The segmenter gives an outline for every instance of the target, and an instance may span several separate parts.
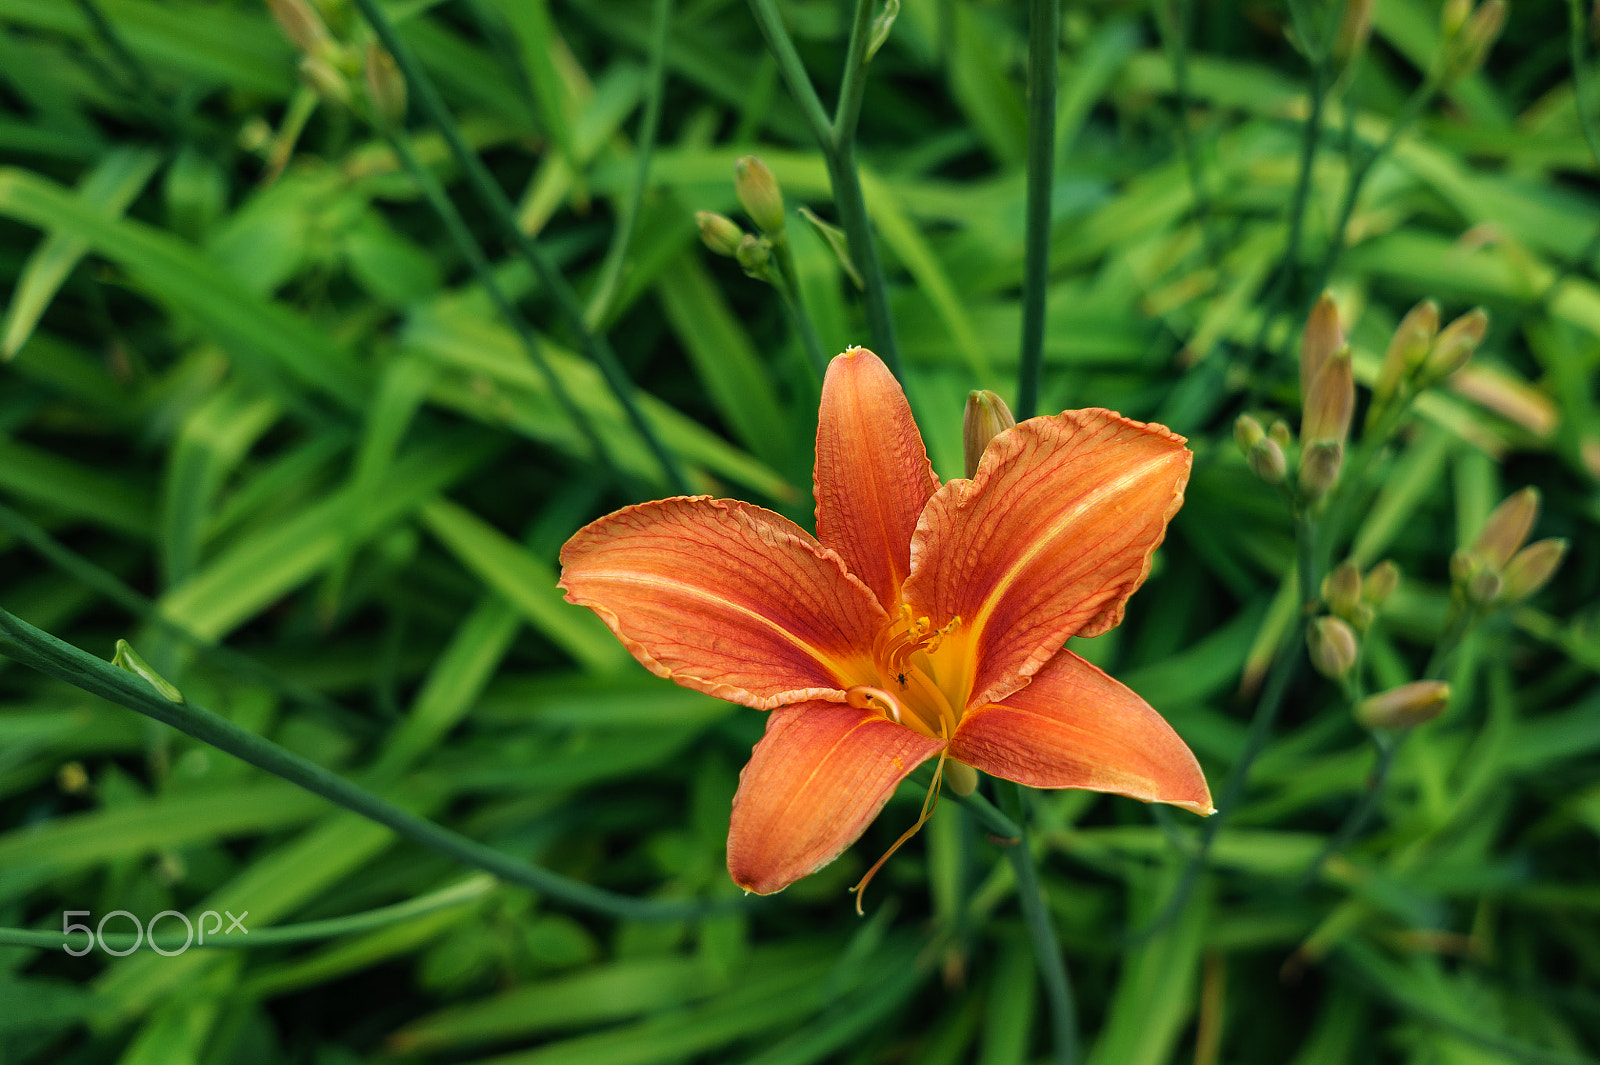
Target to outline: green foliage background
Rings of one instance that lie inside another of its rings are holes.
[[[554,585],[559,544],[590,517],[675,487],[416,107],[405,140],[449,194],[621,472],[600,463],[367,113],[357,66],[300,81],[297,52],[265,9],[243,0],[0,0],[0,275],[11,293],[0,376],[0,607],[107,659],[120,636],[192,700],[421,814],[568,876],[640,897],[734,899],[722,861],[730,797],[762,717],[647,677],[587,612],[564,605]],[[1536,536],[1565,536],[1573,550],[1553,587],[1476,628],[1450,662],[1451,709],[1407,741],[1371,827],[1309,883],[1304,871],[1363,793],[1374,756],[1338,687],[1303,669],[1188,902],[1146,936],[1197,844],[1195,819],[1085,792],[1036,796],[1033,840],[1071,967],[1089,1063],[1589,1062],[1600,1056],[1599,535],[1600,200],[1580,119],[1600,106],[1571,66],[1565,5],[1519,0],[1485,68],[1446,87],[1371,169],[1330,282],[1346,313],[1359,382],[1371,383],[1394,322],[1420,297],[1494,316],[1471,379],[1433,390],[1376,470],[1344,557],[1398,560],[1406,576],[1364,649],[1372,688],[1418,677],[1447,620],[1450,556],[1508,491],[1532,483],[1546,499]],[[855,849],[775,899],[694,922],[621,920],[506,886],[122,708],[0,658],[0,925],[59,930],[62,912],[247,910],[249,929],[341,917],[459,887],[437,906],[272,946],[122,957],[0,945],[0,1062],[165,1064],[390,1061],[632,1065],[659,1062],[1030,1063],[1052,1053],[1045,1004],[1001,853],[952,802],[885,868],[861,921],[845,889],[913,817],[922,794],[908,785]],[[1318,149],[1304,168],[1310,75],[1280,3],[1069,4],[1064,8],[1042,410],[1102,405],[1188,433],[1198,460],[1187,503],[1123,627],[1080,648],[1160,708],[1220,785],[1243,752],[1256,691],[1295,611],[1289,514],[1231,444],[1234,414],[1298,411],[1295,350],[1351,169],[1379,144],[1439,54],[1438,10],[1425,0],[1379,0],[1367,55],[1329,90]],[[700,246],[693,211],[736,213],[731,164],[756,151],[782,182],[803,294],[827,352],[870,340],[856,291],[793,207],[835,218],[826,168],[743,3],[681,0],[671,24],[659,137],[614,290],[599,285],[638,171],[638,121],[649,98],[650,4],[580,0],[413,0],[387,9],[475,148],[581,298],[640,390],[640,410],[698,490],[747,498],[807,522],[816,382],[777,294]],[[939,473],[961,473],[960,411],[970,387],[1014,394],[1023,278],[1026,12],[1020,3],[906,0],[867,85],[857,153],[914,403]],[[780,9],[830,107],[854,5],[796,0]],[[318,1],[333,37],[359,54],[371,31],[345,0]]]

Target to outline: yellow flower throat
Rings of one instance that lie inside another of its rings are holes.
[[[949,740],[958,723],[973,681],[972,658],[967,640],[950,638],[962,627],[960,616],[936,630],[928,617],[915,617],[910,605],[903,605],[875,638],[872,653],[878,684],[853,686],[845,692],[848,704],[856,708],[876,710],[887,718],[934,738]]]

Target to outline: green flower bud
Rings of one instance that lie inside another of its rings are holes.
[[[942,772],[944,784],[957,796],[964,797],[971,795],[977,788],[979,781],[979,772],[970,766],[953,758],[945,760]]]
[[[1342,443],[1347,439],[1355,397],[1350,350],[1345,344],[1326,359],[1305,396],[1300,440],[1309,443],[1332,441]]]
[[[1284,483],[1287,476],[1287,464],[1283,450],[1276,441],[1270,438],[1264,438],[1257,441],[1247,454],[1247,463],[1254,474],[1267,484],[1276,485]]]
[[[1359,645],[1355,632],[1347,622],[1338,617],[1324,616],[1313,621],[1307,631],[1308,650],[1314,667],[1326,677],[1337,680],[1349,673],[1356,663],[1359,652]]]
[[[1441,380],[1458,370],[1468,362],[1485,336],[1488,325],[1488,314],[1481,308],[1476,308],[1454,320],[1439,333],[1420,372],[1421,383],[1426,384]]]
[[[1370,729],[1400,730],[1415,727],[1438,717],[1448,705],[1451,689],[1443,681],[1423,680],[1400,686],[1367,698],[1356,708],[1355,715],[1361,724]]]
[[[758,280],[771,281],[768,267],[771,256],[771,244],[764,238],[759,238],[752,234],[747,233],[742,238],[736,250],[735,257],[747,275]]]
[[[1339,440],[1310,443],[1302,451],[1297,486],[1302,497],[1309,501],[1320,499],[1337,481],[1343,463],[1343,445]]]
[[[761,231],[770,236],[780,235],[785,227],[785,213],[782,195],[775,178],[768,167],[759,158],[748,154],[735,162],[735,192],[746,213]]]
[[[702,241],[708,249],[719,255],[731,258],[737,257],[739,245],[746,234],[736,223],[721,214],[705,211],[698,211],[694,216]]]
[[[1411,309],[1397,326],[1386,352],[1374,392],[1377,401],[1384,402],[1395,394],[1401,381],[1423,364],[1432,346],[1439,327],[1439,307],[1433,300],[1424,300]]]
[[[403,120],[407,106],[407,87],[393,57],[374,40],[368,42],[365,52],[364,73],[367,93],[375,114],[385,123],[398,124]]]
[[[985,449],[993,438],[1016,424],[1014,416],[1006,404],[995,392],[987,390],[974,390],[969,393],[964,413],[963,432],[966,477],[970,478],[975,475]]]
[[[1568,546],[1564,539],[1546,539],[1532,544],[1518,552],[1505,567],[1503,574],[1505,600],[1512,603],[1523,601],[1540,591],[1551,579],[1564,559]]]
[[[1467,552],[1474,558],[1488,563],[1497,569],[1503,568],[1522,547],[1528,538],[1539,511],[1540,497],[1538,490],[1530,486],[1513,493],[1498,505],[1485,522],[1483,528]]]
[[[1384,560],[1370,570],[1364,579],[1362,588],[1363,598],[1375,607],[1382,606],[1398,587],[1401,574],[1399,567],[1393,561]]]
[[[1265,437],[1265,432],[1258,420],[1247,414],[1243,414],[1237,419],[1234,426],[1234,438],[1243,453],[1247,455],[1255,445]]]
[[[1362,581],[1358,568],[1351,561],[1345,561],[1336,566],[1323,581],[1321,591],[1322,597],[1333,614],[1349,619],[1361,599]]]

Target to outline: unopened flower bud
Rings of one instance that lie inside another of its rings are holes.
[[[1248,454],[1255,445],[1266,436],[1265,432],[1258,420],[1247,414],[1243,414],[1237,419],[1234,426],[1234,438],[1243,453]]]
[[[1375,607],[1382,606],[1398,587],[1401,573],[1397,564],[1390,560],[1384,560],[1370,570],[1363,581],[1362,588],[1363,598]]]
[[[1334,568],[1323,581],[1321,589],[1322,597],[1332,613],[1348,619],[1361,599],[1362,591],[1362,580],[1358,569],[1355,564],[1347,560]]]
[[[748,276],[759,280],[770,281],[768,269],[771,255],[771,244],[764,238],[760,238],[748,233],[742,237],[735,253],[735,257]]]
[[[1300,379],[1302,400],[1307,406],[1315,384],[1325,365],[1338,349],[1346,344],[1339,324],[1337,307],[1330,294],[1324,293],[1317,301],[1310,312],[1303,332],[1300,357]]]
[[[1270,485],[1282,484],[1287,476],[1287,463],[1283,450],[1275,440],[1268,437],[1257,441],[1247,454],[1246,459],[1250,469],[1258,478]]]
[[[1507,14],[1506,0],[1485,0],[1473,13],[1462,28],[1459,37],[1454,43],[1452,61],[1449,68],[1450,75],[1456,77],[1469,75],[1481,67],[1490,49],[1503,30]]]
[[[998,435],[1016,424],[1013,414],[998,394],[989,390],[969,391],[964,413],[963,432],[966,477],[974,477],[986,446]]]
[[[364,74],[367,92],[375,113],[384,123],[398,124],[403,120],[407,105],[407,90],[406,83],[390,53],[375,41],[368,41],[365,52]]]
[[[1481,564],[1468,549],[1462,548],[1452,553],[1449,565],[1449,571],[1452,583],[1459,585],[1464,585]]]
[[[1506,601],[1514,603],[1525,600],[1540,591],[1550,580],[1563,561],[1568,547],[1565,539],[1546,539],[1534,543],[1518,552],[1506,566],[1503,572],[1503,595]]]
[[[1482,530],[1468,550],[1469,554],[1499,569],[1503,568],[1525,543],[1538,514],[1540,497],[1537,489],[1530,486],[1515,492],[1498,505],[1485,522]]]
[[[73,795],[81,794],[89,789],[90,780],[85,768],[81,762],[74,760],[64,764],[58,769],[57,779],[58,785],[63,792]]]
[[[1347,622],[1338,617],[1324,616],[1313,621],[1307,631],[1307,641],[1310,657],[1316,669],[1326,677],[1337,680],[1346,675],[1355,665],[1359,652],[1359,646],[1355,632]]]
[[[1445,682],[1434,680],[1423,680],[1400,686],[1367,698],[1356,708],[1355,715],[1361,724],[1370,729],[1400,730],[1418,726],[1436,718],[1448,705],[1451,690]]]
[[[1421,372],[1423,383],[1431,383],[1447,377],[1467,363],[1486,334],[1488,323],[1488,314],[1480,307],[1460,316],[1440,331],[1428,355]]]
[[[1503,589],[1503,580],[1499,572],[1492,566],[1484,565],[1476,569],[1465,583],[1464,592],[1469,601],[1481,605],[1492,603],[1500,597]]]
[[[963,762],[950,758],[945,761],[942,772],[945,786],[959,797],[969,796],[975,791],[979,782],[979,775],[977,770]]]
[[[1304,408],[1301,429],[1302,442],[1336,441],[1343,443],[1347,437],[1354,405],[1355,394],[1350,351],[1348,346],[1342,346],[1326,359],[1304,398]]]
[[[708,249],[719,255],[732,258],[737,256],[739,246],[745,235],[741,227],[725,216],[714,212],[698,211],[694,216],[702,241]]]
[[[1342,67],[1346,66],[1364,50],[1371,31],[1371,17],[1373,0],[1345,0],[1340,23],[1331,47],[1331,57]]]
[[[1286,452],[1292,441],[1292,435],[1287,423],[1281,419],[1277,419],[1268,427],[1268,437]]]
[[[1441,37],[1447,42],[1461,31],[1472,11],[1472,0],[1446,0],[1441,10],[1440,23]]]
[[[1343,444],[1338,441],[1321,441],[1307,445],[1302,452],[1299,469],[1298,487],[1301,495],[1308,500],[1318,500],[1336,483],[1342,466],[1343,456]]]
[[[269,11],[288,39],[302,53],[308,55],[318,55],[330,40],[326,27],[317,11],[305,0],[265,0]]]
[[[781,191],[770,169],[759,158],[747,154],[735,162],[735,192],[746,213],[762,232],[772,236],[782,233],[785,227],[785,213]]]
[[[1433,300],[1424,300],[1411,309],[1398,325],[1386,351],[1375,390],[1375,398],[1381,402],[1393,396],[1402,380],[1423,364],[1432,346],[1439,327],[1439,307]]]
[[[1376,618],[1377,612],[1373,605],[1365,601],[1360,601],[1354,605],[1348,620],[1358,632],[1363,633],[1369,629]]]

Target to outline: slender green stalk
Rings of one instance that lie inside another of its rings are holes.
[[[440,183],[415,155],[404,132],[385,125],[384,136],[404,168],[421,189],[430,205],[441,220],[493,305],[514,332],[560,407],[583,437],[597,459],[620,481],[626,481],[587,413],[580,407],[555,370],[530,324],[504,293],[484,252]]]
[[[1199,227],[1208,262],[1215,268],[1221,261],[1221,252],[1212,225],[1210,197],[1205,187],[1202,163],[1190,126],[1192,104],[1187,57],[1193,22],[1194,0],[1176,0],[1176,4],[1163,2],[1158,7],[1159,22],[1165,36],[1173,73],[1174,102],[1176,114],[1176,134],[1189,182],[1196,221]]]
[[[167,134],[178,137],[183,131],[180,121],[156,90],[154,80],[145,64],[129,49],[114,25],[106,15],[96,0],[76,0],[77,5],[97,35],[118,64],[133,96],[138,100],[149,117],[164,129]]]
[[[1075,1065],[1079,1057],[1076,1011],[1070,979],[1029,843],[1026,810],[1026,794],[1021,785],[1011,784],[1017,815],[1019,842],[1005,850],[1015,875],[1018,897],[1049,1005],[1058,1065]]]
[[[677,920],[698,918],[728,908],[725,903],[636,899],[607,891],[518,860],[408,811],[305,758],[255,734],[194,703],[169,701],[143,680],[0,610],[0,652],[31,668],[161,722],[390,829],[403,838],[567,904],[626,919]]]
[[[529,264],[535,275],[555,303],[557,311],[586,354],[594,362],[629,419],[677,491],[687,494],[692,489],[678,462],[640,410],[633,385],[605,336],[589,328],[577,297],[543,249],[516,224],[514,209],[506,194],[468,144],[434,84],[399,36],[377,0],[354,0],[386,50],[390,52],[413,95],[442,136],[472,190],[519,255]]]
[[[1579,0],[1568,0],[1569,16],[1569,54],[1573,77],[1575,100],[1574,104],[1582,133],[1593,157],[1600,164],[1600,131],[1596,130],[1594,118],[1584,105],[1591,92],[1587,66],[1584,60],[1584,40],[1586,33],[1586,18]]]
[[[791,322],[800,336],[809,364],[819,384],[825,376],[829,358],[823,347],[811,316],[805,305],[790,242],[785,238],[774,242],[773,255],[778,274],[774,287],[779,291]]]
[[[1266,746],[1292,680],[1300,665],[1310,613],[1320,589],[1316,522],[1299,507],[1295,515],[1297,557],[1297,580],[1301,607],[1289,638],[1279,649],[1250,722],[1241,754],[1230,770],[1213,815],[1206,820],[1197,851],[1190,857],[1168,902],[1149,926],[1128,936],[1128,944],[1145,941],[1167,927],[1185,907],[1209,861],[1210,852],[1222,828],[1242,804],[1253,763]]]
[[[180,952],[192,946],[201,949],[242,949],[263,948],[314,941],[381,928],[483,898],[498,885],[493,877],[479,874],[449,887],[390,905],[340,917],[265,928],[251,928],[241,934],[216,936],[202,942],[189,933],[156,936],[125,932],[99,932],[95,939],[101,946],[120,953],[140,949],[169,953]],[[0,946],[17,946],[50,949],[84,946],[77,933],[0,927]]]
[[[777,10],[773,0],[750,0],[751,11],[823,154],[841,226],[845,230],[849,253],[864,283],[863,304],[874,349],[897,377],[903,376],[896,332],[887,299],[887,283],[876,247],[858,173],[855,151],[856,124],[864,91],[871,20],[871,0],[858,0],[835,120],[830,121]]]
[[[1372,737],[1375,753],[1375,763],[1360,799],[1309,865],[1302,876],[1302,886],[1309,886],[1316,881],[1327,861],[1343,850],[1359,837],[1378,808],[1386,791],[1389,775],[1397,754],[1410,731],[1391,737],[1375,732]]]
[[[1417,120],[1438,93],[1441,84],[1436,76],[1431,73],[1412,94],[1391,124],[1385,137],[1378,147],[1363,157],[1361,162],[1352,166],[1326,251],[1319,266],[1311,292],[1321,292],[1347,246],[1346,236],[1354,209],[1364,184],[1378,162],[1389,154],[1398,140]],[[1350,120],[1353,129],[1353,112]]]
[[[1016,416],[1019,421],[1034,416],[1040,391],[1046,318],[1051,238],[1051,212],[1054,177],[1058,50],[1060,34],[1060,0],[1030,0],[1029,34],[1025,244],[1022,301],[1022,322]]]
[[[616,226],[585,317],[591,329],[600,329],[621,280],[627,251],[633,236],[649,177],[651,158],[658,134],[665,87],[665,58],[671,26],[673,0],[653,0],[651,33],[645,105],[635,145],[636,165],[634,179]]]
[[[229,671],[252,678],[292,701],[313,709],[355,731],[370,733],[373,727],[371,720],[335,703],[324,695],[283,675],[243,653],[201,638],[161,613],[157,605],[108,571],[62,544],[41,527],[11,507],[0,503],[0,528],[5,528],[58,569],[167,636],[180,641]]]

